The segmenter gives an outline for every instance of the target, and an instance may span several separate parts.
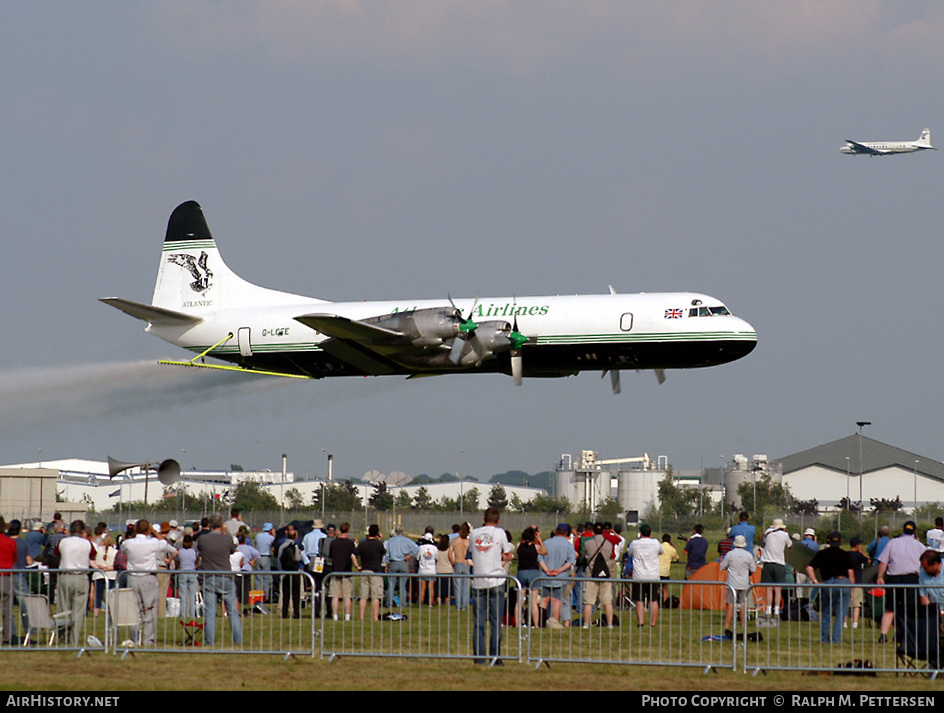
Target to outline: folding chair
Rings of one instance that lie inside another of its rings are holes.
[[[914,676],[936,677],[942,663],[939,614],[936,605],[921,607],[910,616],[896,616],[897,638],[897,661],[902,665],[903,675]]]
[[[111,622],[114,629],[116,648],[120,648],[117,644],[118,628],[129,628],[131,639],[136,645],[140,646],[143,633],[141,614],[137,597],[134,591],[130,588],[119,588],[111,591],[111,597],[109,602]]]
[[[65,631],[72,625],[72,610],[66,610],[50,616],[48,599],[45,595],[31,594],[22,596],[21,600],[26,609],[29,623],[29,627],[23,640],[23,646],[28,646],[31,633],[33,629],[50,631],[50,638],[47,646],[53,646],[57,635],[61,631]]]

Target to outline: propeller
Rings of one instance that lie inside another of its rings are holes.
[[[466,343],[474,334],[478,326],[471,318],[478,304],[480,296],[477,291],[473,305],[469,313],[469,317],[464,319],[462,317],[461,311],[457,308],[450,295],[446,295],[455,312],[459,332],[454,339],[449,358],[453,363],[458,365],[460,360]]]
[[[522,383],[523,377],[523,366],[521,350],[528,338],[519,332],[517,318],[516,297],[513,301],[513,321],[512,330],[509,335],[512,345],[510,352],[511,367],[514,385],[519,387]]]

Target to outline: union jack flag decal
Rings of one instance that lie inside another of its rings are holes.
[[[664,316],[667,319],[673,319],[682,318],[683,314],[683,309],[676,309],[666,309]]]

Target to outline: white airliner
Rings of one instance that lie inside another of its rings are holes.
[[[421,300],[408,299],[377,302],[331,302],[268,289],[246,282],[225,266],[200,206],[191,200],[178,206],[170,216],[151,305],[118,298],[102,298],[103,302],[148,323],[145,331],[197,354],[191,361],[161,361],[161,363],[305,378],[399,374],[414,377],[453,373],[497,372],[512,375],[516,385],[525,377],[563,377],[589,369],[611,374],[614,393],[619,391],[619,369],[654,370],[661,384],[665,370],[713,366],[737,360],[755,349],[756,331],[712,296],[693,293],[616,294],[615,290],[600,295]],[[205,363],[203,357],[216,357],[230,365]]]
[[[916,141],[883,142],[858,142],[847,139],[846,145],[840,148],[840,152],[853,155],[862,154],[873,156],[878,156],[903,153],[911,153],[924,150],[937,150],[930,144],[930,129],[924,128]]]

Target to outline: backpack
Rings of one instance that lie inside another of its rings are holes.
[[[282,549],[279,555],[279,560],[280,568],[285,571],[293,571],[298,569],[298,562],[296,558],[296,544],[293,542],[288,542]]]
[[[609,578],[610,574],[605,557],[601,555],[601,551],[606,542],[605,538],[604,540],[597,549],[596,553],[591,558],[592,563],[591,570],[591,576],[595,578]]]

